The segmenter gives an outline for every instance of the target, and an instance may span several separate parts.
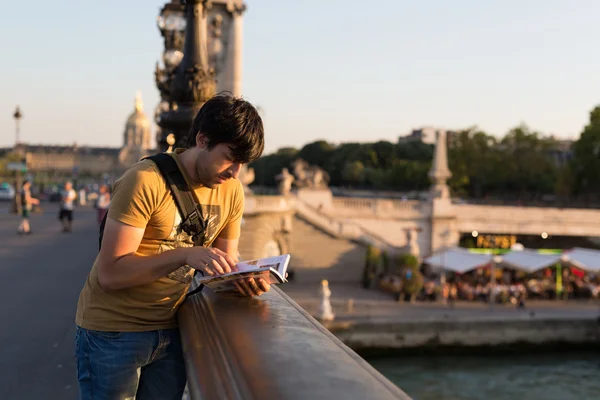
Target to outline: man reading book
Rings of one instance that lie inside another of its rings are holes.
[[[244,191],[237,177],[243,164],[258,159],[264,148],[263,123],[255,107],[241,99],[226,95],[217,95],[205,103],[193,121],[185,149],[176,149],[172,155],[201,208],[205,229],[200,246],[194,246],[192,238],[179,227],[182,219],[166,181],[152,160],[143,160],[134,165],[115,183],[100,250],[79,297],[76,318],[76,358],[80,397],[86,399],[94,398],[181,399],[186,382],[185,368],[176,317],[176,311],[185,298],[195,270],[202,271],[204,275],[219,275],[235,270],[244,200]],[[264,279],[248,280],[239,286],[239,291],[246,296],[259,295],[269,290],[269,284]]]

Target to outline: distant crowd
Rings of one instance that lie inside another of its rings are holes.
[[[17,228],[17,234],[22,235],[29,235],[33,232],[31,228],[30,217],[31,213],[40,210],[40,204],[41,200],[60,203],[58,217],[62,227],[62,232],[67,233],[72,232],[73,228],[74,212],[76,205],[84,206],[91,202],[97,211],[97,220],[99,225],[105,217],[111,200],[110,187],[105,184],[95,184],[82,186],[76,191],[71,181],[66,181],[60,190],[55,187],[41,187],[33,188],[31,180],[25,180],[22,184],[17,196],[13,197],[13,211],[20,213],[21,220]]]

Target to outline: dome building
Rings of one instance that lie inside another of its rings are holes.
[[[151,142],[151,127],[150,122],[143,110],[143,103],[141,98],[141,94],[138,93],[135,100],[135,108],[132,114],[127,119],[123,136],[123,146],[119,153],[119,164],[124,167],[129,167],[144,157],[150,154],[152,149]]]

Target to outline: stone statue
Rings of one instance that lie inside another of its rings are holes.
[[[295,180],[295,185],[299,188],[324,189],[328,187],[329,176],[325,171],[318,167],[309,165],[307,162],[301,159],[297,159],[291,164],[294,170]]]
[[[254,180],[255,178],[255,173],[253,168],[249,168],[247,165],[243,165],[240,171],[238,178],[242,184],[244,189],[244,193],[247,195],[252,195],[253,193],[249,186]]]
[[[286,196],[290,193],[292,185],[295,179],[293,175],[289,173],[288,168],[283,168],[281,173],[274,178],[278,181],[278,190],[281,195]]]
[[[329,288],[327,280],[322,280],[320,292],[321,296],[321,301],[319,313],[319,319],[322,321],[332,321],[335,317],[332,311],[332,308],[330,300],[331,295],[331,291]]]
[[[418,239],[418,228],[411,228],[406,230],[406,234],[407,242],[406,248],[408,251],[408,253],[414,256],[418,259],[420,259],[420,249],[417,241]]]

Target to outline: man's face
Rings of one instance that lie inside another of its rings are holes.
[[[69,191],[70,190],[72,189],[72,184],[69,182],[68,181],[65,185],[65,190]]]
[[[228,144],[223,143],[217,145],[209,151],[206,147],[202,148],[196,160],[196,178],[199,183],[206,187],[215,188],[222,183],[229,179],[236,179],[241,171],[242,164],[233,160],[232,150]]]

